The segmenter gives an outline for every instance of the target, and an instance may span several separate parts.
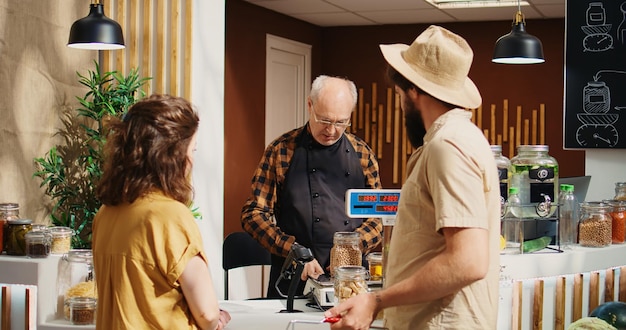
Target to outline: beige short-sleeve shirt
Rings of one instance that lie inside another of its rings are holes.
[[[405,329],[495,329],[497,322],[499,271],[500,201],[497,168],[489,145],[483,134],[471,121],[471,112],[456,108],[438,118],[425,136],[424,145],[415,151],[408,162],[407,178],[402,188],[398,211],[390,246],[386,280],[389,286],[408,277],[445,248],[445,241],[440,229],[447,227],[484,228],[489,230],[490,257],[488,274],[485,278],[466,287],[454,295],[427,303],[389,308],[384,311],[386,325],[392,330]]]

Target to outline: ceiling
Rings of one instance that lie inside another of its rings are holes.
[[[487,8],[465,8],[439,9],[432,4],[423,0],[244,0],[250,3],[323,27],[395,24],[418,24],[460,22],[513,20],[518,6]],[[530,6],[522,6],[521,10],[526,19],[564,18],[565,14],[565,0],[526,0]]]

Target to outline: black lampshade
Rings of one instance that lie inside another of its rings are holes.
[[[525,30],[525,24],[521,12],[517,12],[516,19],[511,32],[499,38],[496,42],[492,62],[507,64],[535,64],[545,62],[543,52],[541,41],[537,38],[529,34]]]
[[[103,5],[99,3],[93,4],[90,4],[90,11],[88,16],[74,22],[71,28],[67,47],[96,50],[108,50],[121,49],[125,48],[123,35],[121,27],[117,22],[106,17],[104,13]]]

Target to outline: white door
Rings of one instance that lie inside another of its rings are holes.
[[[266,38],[266,67],[265,146],[280,135],[292,129],[303,125],[308,119],[306,108],[306,100],[308,96],[311,84],[310,71],[311,46],[306,44],[268,34]]]

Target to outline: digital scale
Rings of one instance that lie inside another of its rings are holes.
[[[383,232],[383,248],[390,238],[393,225],[394,225],[400,196],[400,189],[348,189],[345,198],[347,216],[351,218],[381,218],[385,229]],[[308,278],[304,291],[305,294],[311,293],[317,304],[322,307],[330,307],[334,306],[334,284],[328,275],[322,275],[317,279]],[[368,289],[380,289],[382,286],[382,281],[367,281]]]

